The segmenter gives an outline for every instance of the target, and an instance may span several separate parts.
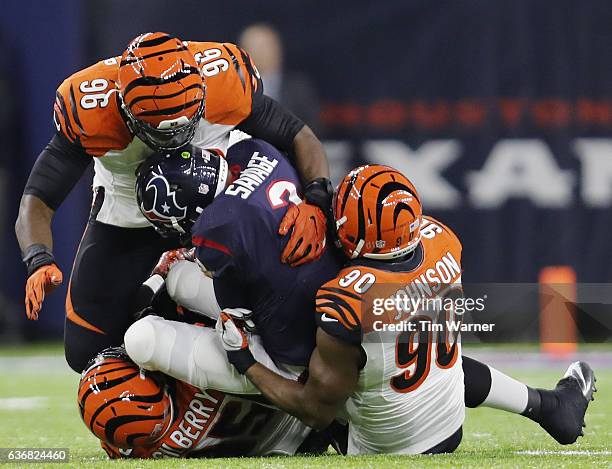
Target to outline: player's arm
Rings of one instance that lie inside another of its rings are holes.
[[[321,143],[308,126],[270,97],[255,94],[252,114],[238,127],[251,135],[265,140],[293,155],[293,162],[305,183],[304,194],[305,204],[291,205],[280,225],[279,234],[285,236],[293,228],[290,240],[281,256],[282,261],[290,264],[294,267],[319,258],[324,251],[327,222],[326,214],[330,213],[333,190],[329,177],[329,168],[326,155]]]
[[[360,353],[357,347],[341,341],[319,328],[317,332],[317,345],[311,357],[308,369],[308,377],[305,384],[286,379],[273,372],[259,363],[255,364],[246,371],[246,375],[273,404],[298,418],[307,425],[317,429],[324,429],[334,420],[346,400],[356,388],[359,375],[359,367]]]
[[[92,160],[80,146],[70,141],[58,132],[38,157],[28,179],[20,204],[15,230],[24,261],[28,271],[28,280],[26,286],[26,313],[29,319],[37,319],[45,295],[62,282],[62,274],[55,262],[52,251],[53,245],[51,224],[55,211],[65,199]]]
[[[240,373],[245,374],[271,403],[301,420],[307,425],[317,429],[324,429],[334,420],[345,401],[355,389],[359,374],[361,355],[359,347],[336,338],[319,328],[317,332],[317,343],[309,363],[307,380],[305,384],[281,376],[255,361],[248,347],[248,336],[245,331],[249,326],[248,311],[240,308],[222,311],[217,324],[217,328],[230,361]]]
[[[252,113],[237,127],[253,136],[267,141],[280,149],[293,155],[295,164],[305,184],[317,178],[329,178],[329,167],[326,155],[322,144],[309,127],[300,119],[272,98],[257,92],[253,95]]]
[[[263,94],[263,85],[257,71],[248,54],[240,50],[246,70],[251,79],[251,96],[250,111],[246,118],[239,123],[238,128],[255,137],[263,139],[289,154],[304,183],[303,195],[306,203],[298,205],[291,205],[282,221],[278,233],[283,237],[291,231],[291,237],[281,256],[281,261],[294,267],[318,259],[324,251],[327,226],[327,217],[331,212],[331,203],[333,190],[329,175],[329,165],[322,143],[308,126],[301,120],[275,100]]]

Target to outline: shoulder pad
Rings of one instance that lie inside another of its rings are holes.
[[[236,45],[229,43],[205,42],[187,42],[188,48],[193,54],[201,69],[206,86],[206,98],[205,117],[209,122],[227,125],[237,125],[251,114],[254,98],[263,93],[263,87],[259,73],[248,54]]]
[[[421,235],[424,243],[433,242],[446,244],[447,248],[457,255],[457,259],[460,259],[462,249],[462,245],[457,235],[448,227],[433,217],[428,216],[424,216],[421,225]]]
[[[323,315],[328,318],[332,318],[336,320],[348,330],[355,330],[361,328],[363,299],[361,294],[356,291],[353,287],[355,282],[359,281],[358,279],[347,286],[343,287],[343,280],[357,269],[343,269],[336,278],[328,282],[318,289],[316,300],[316,310],[319,315]]]
[[[118,66],[118,58],[114,57],[97,63],[72,75],[63,82],[57,90],[54,106],[54,123],[57,131],[63,134],[68,140],[81,146],[92,156],[102,156],[110,150],[124,149],[132,139],[119,111],[119,106],[116,94],[116,82]]]

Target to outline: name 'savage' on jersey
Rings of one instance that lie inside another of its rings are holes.
[[[429,295],[443,294],[450,284],[459,284],[461,277],[461,244],[453,232],[433,218],[423,217],[422,225],[424,229],[421,242],[410,259],[393,265],[365,259],[352,260],[336,277],[321,287],[317,294],[317,325],[329,334],[349,343],[362,346],[366,356],[365,366],[360,372],[357,391],[347,401],[346,408],[349,418],[349,454],[372,453],[404,453],[417,454],[427,450],[455,433],[464,421],[464,386],[459,335],[450,336],[443,332],[438,334],[426,328],[415,328],[411,330],[381,330],[375,326],[375,322],[396,323],[402,316],[400,311],[387,311],[385,316],[373,313],[372,298],[385,298],[417,291],[422,297],[421,288],[429,288]],[[417,314],[412,315],[410,321],[446,321],[448,312],[442,310],[440,318]]]
[[[245,169],[240,173],[240,177],[235,181],[226,189],[225,193],[229,195],[239,195],[243,199],[247,199],[253,192],[259,186],[269,177],[274,169],[279,164],[277,159],[270,160],[265,156],[260,156],[258,152],[254,152]],[[302,200],[295,202],[300,204]]]
[[[105,200],[96,220],[112,225],[131,228],[150,226],[138,209],[134,193],[135,172],[139,164],[153,152],[138,138],[132,136],[125,124],[116,85],[119,71],[120,57],[113,57],[97,63],[71,76],[62,83],[58,89],[54,106],[54,122],[58,131],[70,141],[82,147],[88,155],[94,156],[95,173],[93,186],[105,188]],[[230,131],[251,113],[254,99],[263,89],[255,66],[243,51],[233,44],[212,42],[184,42],[189,51],[193,54],[205,78],[206,87],[205,110],[192,141],[195,146],[220,150],[224,155],[227,150]]]
[[[213,273],[215,294],[221,308],[247,308],[253,312],[253,318],[268,354],[276,361],[288,365],[306,366],[314,347],[315,326],[312,315],[316,292],[320,285],[335,276],[341,265],[332,250],[326,250],[319,261],[293,268],[281,262],[279,256],[288,240],[278,235],[278,227],[288,208],[290,203],[301,204],[301,187],[298,175],[281,152],[262,140],[250,139],[233,145],[227,158],[231,173],[239,176],[206,209],[193,226],[192,235],[198,261],[208,271]]]

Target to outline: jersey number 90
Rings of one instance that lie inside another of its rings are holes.
[[[414,316],[411,320],[416,326],[414,331],[405,331],[398,335],[396,340],[395,357],[397,367],[405,371],[391,378],[390,385],[396,392],[405,393],[413,391],[419,387],[427,377],[431,369],[432,349],[435,344],[435,364],[440,369],[450,369],[457,360],[459,353],[457,333],[450,334],[446,326],[453,316],[452,311],[443,310],[438,313],[437,324],[441,325],[443,330],[438,332],[433,332],[433,323],[431,317],[425,316]],[[436,337],[435,343],[432,338]]]

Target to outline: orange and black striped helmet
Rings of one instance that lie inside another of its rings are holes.
[[[82,418],[87,427],[102,441],[120,448],[148,447],[163,437],[172,423],[173,405],[165,385],[153,374],[146,373],[130,360],[123,348],[109,348],[99,354],[82,374],[78,390],[78,404]]]
[[[142,34],[131,41],[121,58],[118,80],[119,95],[128,126],[135,135],[156,151],[174,150],[191,141],[204,111],[205,88],[201,72],[193,55],[184,43],[166,33],[155,32]]]
[[[340,183],[335,193],[333,206],[337,235],[345,253],[350,258],[356,258],[360,256],[377,259],[391,259],[403,256],[416,248],[420,240],[420,227],[422,215],[422,206],[417,192],[413,184],[402,174],[391,167],[379,165],[365,165],[352,170]]]

